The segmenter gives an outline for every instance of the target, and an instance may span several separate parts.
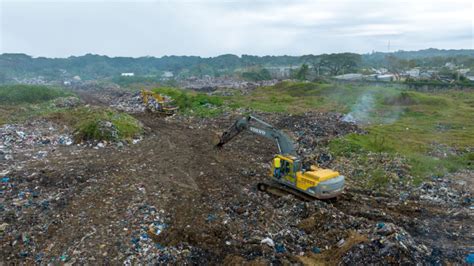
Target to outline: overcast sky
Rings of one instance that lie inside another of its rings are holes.
[[[0,41],[0,53],[13,52],[26,53],[34,56],[65,57],[90,53],[114,56],[140,56],[189,55],[214,56],[227,53],[261,55],[295,55],[340,52],[352,52],[365,53],[373,51],[388,51],[390,41],[390,51],[401,50],[415,50],[433,47],[448,49],[474,49],[474,13],[472,0],[404,0],[370,0],[352,1],[346,0],[316,1],[221,1],[217,0],[189,1],[110,1],[106,0],[60,1],[48,1],[0,0],[1,20]]]

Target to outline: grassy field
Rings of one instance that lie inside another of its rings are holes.
[[[73,94],[60,88],[46,86],[28,85],[4,85],[0,87],[0,124],[21,122],[33,117],[42,116],[59,110],[52,101],[57,98],[62,97],[72,96]]]
[[[59,97],[63,97],[72,95],[71,93],[59,88],[51,87],[47,86],[27,85],[5,85],[0,87],[0,104],[8,104],[6,105],[29,103],[29,104],[40,103],[48,101]]]

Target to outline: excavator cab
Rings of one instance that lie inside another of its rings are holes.
[[[280,155],[277,155],[273,160],[272,170],[272,174],[273,178],[277,179],[277,180],[294,184],[296,180],[296,175],[297,169],[295,169],[295,160],[291,158]]]

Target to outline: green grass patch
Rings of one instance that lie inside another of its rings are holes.
[[[50,116],[50,118],[60,120],[74,127],[75,141],[78,142],[90,140],[101,141],[113,141],[124,140],[129,141],[143,133],[143,128],[140,122],[133,117],[125,113],[118,112],[108,109],[82,107],[75,109],[56,113]]]
[[[0,104],[8,105],[25,104],[35,104],[49,101],[56,98],[61,97],[70,96],[73,94],[60,88],[52,87],[48,86],[28,85],[4,85],[0,87]]]
[[[73,96],[73,94],[60,88],[46,86],[26,85],[5,85],[0,87],[0,125],[8,123],[20,123],[32,118],[39,117],[61,110],[62,109],[55,105],[54,100],[60,97]]]
[[[390,180],[386,173],[382,169],[378,168],[368,172],[369,178],[368,183],[367,183],[370,188],[383,188],[388,184]]]

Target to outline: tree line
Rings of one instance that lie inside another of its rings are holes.
[[[260,56],[246,55],[238,56],[230,54],[221,55],[216,57],[183,56],[143,57],[136,58],[128,57],[111,57],[100,55],[87,54],[83,56],[73,56],[66,58],[51,58],[39,57],[35,58],[25,54],[0,54],[0,83],[7,83],[15,79],[30,78],[41,76],[48,80],[62,80],[79,75],[82,79],[99,79],[116,77],[125,72],[133,72],[136,76],[151,77],[159,77],[166,71],[171,71],[175,76],[184,78],[192,76],[201,77],[208,75],[214,77],[232,75],[239,71],[245,79],[256,80],[268,79],[269,73],[263,69],[273,67],[300,67],[292,73],[296,78],[305,79],[309,72],[310,67],[314,75],[337,75],[357,71],[362,68],[375,67],[383,67],[395,69],[399,69],[417,66],[442,66],[448,61],[468,67],[474,67],[474,50],[449,50],[427,49],[418,51],[401,51],[390,53],[373,53],[367,54],[343,53],[315,55],[291,56]]]

